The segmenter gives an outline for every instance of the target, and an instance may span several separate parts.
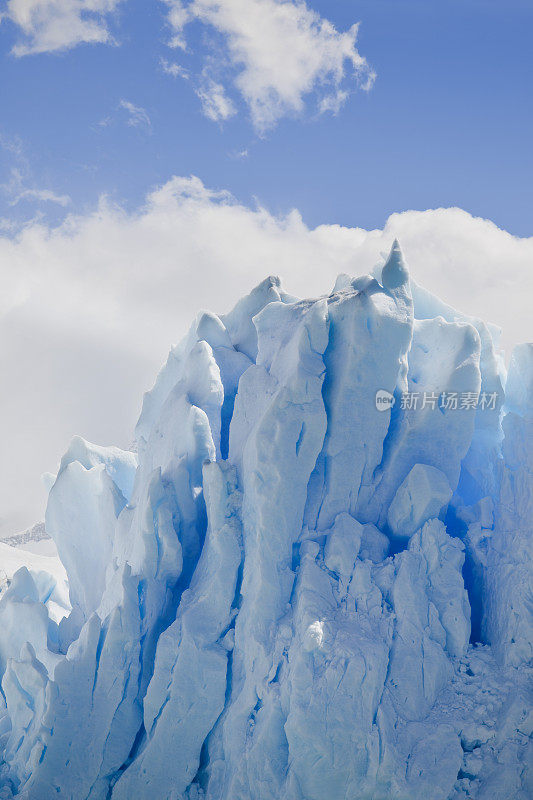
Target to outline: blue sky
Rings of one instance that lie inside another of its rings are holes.
[[[309,5],[342,32],[360,20],[357,49],[377,74],[370,91],[358,90],[348,76],[345,85],[351,94],[337,114],[316,112],[316,93],[307,94],[305,113],[283,115],[271,129],[259,133],[250,122],[249,109],[234,90],[230,97],[238,113],[219,123],[205,117],[193,80],[168,75],[161,64],[178,64],[197,77],[208,59],[224,58],[223,46],[214,29],[194,21],[186,27],[187,52],[167,47],[171,34],[165,3],[124,0],[104,21],[116,43],[81,44],[62,51],[14,56],[11,49],[23,40],[21,28],[6,18],[0,26],[1,174],[0,217],[20,221],[39,213],[56,222],[67,212],[91,208],[103,192],[129,209],[141,203],[148,189],[173,175],[198,175],[208,186],[230,190],[243,203],[258,201],[276,214],[297,207],[310,227],[325,222],[381,228],[392,211],[458,206],[520,236],[531,234],[533,214],[533,161],[530,144],[533,131],[533,51],[529,42],[533,16],[532,2],[480,0],[359,0],[315,0]],[[37,197],[34,190],[53,192],[64,204]],[[126,104],[145,110],[134,120]]]

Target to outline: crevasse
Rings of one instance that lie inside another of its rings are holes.
[[[30,569],[19,569],[0,599],[0,797],[137,800],[525,800],[533,795],[530,741],[533,725],[532,694],[533,344],[517,346],[506,377],[494,329],[451,308],[411,281],[397,241],[386,263],[364,278],[340,276],[332,293],[315,300],[298,300],[283,292],[278,278],[268,278],[225,315],[199,314],[184,341],[174,348],[145,400],[136,431],[138,454],[94,446],[76,436],[65,455],[49,495],[46,523],[68,575],[71,611],[58,622],[47,604],[54,586]]]

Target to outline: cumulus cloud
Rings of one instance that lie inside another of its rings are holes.
[[[348,31],[338,32],[332,23],[307,6],[303,0],[171,0],[164,0],[169,8],[168,21],[172,31],[171,46],[186,49],[185,28],[190,21],[198,21],[221,36],[223,45],[221,58],[215,59],[211,50],[206,69],[217,71],[212,79],[221,86],[231,84],[240,94],[248,106],[254,126],[261,134],[274,126],[282,116],[303,113],[306,98],[313,92],[318,93],[318,110],[337,112],[349,95],[347,85],[369,88],[376,76],[356,47],[358,24],[353,24]],[[212,106],[204,104],[204,112],[213,119]]]
[[[108,16],[116,10],[121,0],[7,0],[5,10],[0,19],[8,19],[17,26],[22,36],[11,51],[18,56],[70,49],[82,43],[109,43],[113,41],[108,28]]]
[[[533,238],[518,239],[489,222],[456,208],[394,214],[381,231],[325,225],[310,230],[296,210],[279,218],[260,207],[250,208],[235,201],[227,192],[210,190],[197,178],[174,178],[149,194],[142,208],[131,214],[103,199],[93,213],[69,216],[59,227],[51,228],[38,221],[28,225],[16,235],[0,234],[0,269],[3,277],[0,298],[0,368],[4,389],[0,396],[1,473],[0,506],[4,534],[43,518],[43,501],[38,474],[55,468],[73,433],[103,444],[129,445],[143,390],[149,388],[171,344],[183,335],[197,310],[204,307],[222,313],[268,274],[279,274],[289,292],[306,297],[328,292],[340,271],[355,275],[370,271],[398,236],[415,279],[454,306],[503,327],[505,347],[531,337],[529,304],[533,293]]]

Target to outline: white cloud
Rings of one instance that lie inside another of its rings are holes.
[[[166,59],[162,58],[160,60],[160,65],[164,73],[169,75],[175,78],[180,77],[184,79],[189,79],[190,75],[189,71],[182,66],[175,62],[170,62]]]
[[[186,42],[183,33],[183,29],[190,20],[189,11],[185,7],[181,0],[162,0],[168,7],[168,23],[173,32],[173,35],[169,43],[169,46],[186,50]]]
[[[130,127],[144,130],[145,132],[152,133],[152,124],[151,119],[146,109],[133,103],[129,100],[122,98],[112,112],[97,122],[92,126],[93,130],[100,133],[105,130],[114,127],[118,124],[125,124]]]
[[[360,274],[369,271],[398,236],[415,279],[456,307],[504,327],[504,345],[531,338],[530,304],[533,293],[533,240],[514,237],[489,222],[454,208],[391,215],[382,231],[326,225],[309,230],[296,211],[278,218],[262,208],[249,208],[235,202],[227,192],[211,191],[196,178],[174,178],[150,194],[142,208],[131,214],[103,200],[93,214],[71,215],[56,229],[34,221],[13,237],[8,228],[0,237],[0,372],[4,389],[0,394],[0,474],[0,508],[5,533],[43,517],[39,474],[52,469],[75,432],[102,444],[129,445],[143,390],[149,387],[171,344],[181,337],[200,307],[225,312],[243,294],[270,273],[280,274],[288,292],[311,297],[330,289],[338,272]]]
[[[127,100],[121,99],[119,104],[119,108],[124,109],[128,115],[127,124],[132,127],[142,127],[151,128],[151,120],[146,110],[142,107],[138,106]]]
[[[51,190],[47,189],[26,188],[21,190],[12,203],[15,204],[23,200],[33,200],[39,202],[51,202],[59,205],[65,207],[70,204],[71,198],[67,195],[59,195]]]
[[[206,69],[215,71],[214,81],[232,82],[249,107],[254,126],[261,134],[274,126],[280,118],[288,114],[298,114],[304,111],[306,97],[315,91],[319,94],[318,111],[337,111],[347,98],[349,80],[368,89],[376,76],[356,48],[358,25],[339,33],[330,22],[308,7],[303,0],[189,0],[164,0],[169,7],[168,20],[173,32],[171,46],[185,48],[184,29],[189,22],[197,20],[222,36],[225,46],[224,56],[216,61],[211,52]]]
[[[227,96],[223,85],[209,79],[207,79],[196,89],[196,93],[201,101],[204,115],[213,121],[221,122],[236,114],[235,106]]]
[[[3,192],[7,195],[9,203],[12,207],[25,200],[39,203],[46,202],[51,202],[64,207],[68,206],[71,202],[71,198],[67,195],[60,195],[49,189],[43,189],[32,186],[27,186],[24,178],[21,172],[18,168],[12,168],[9,181],[0,185]]]
[[[7,0],[6,9],[0,19],[8,19],[17,26],[23,36],[14,46],[12,52],[17,56],[70,49],[82,43],[111,43],[113,40],[108,28],[108,17],[118,6],[121,0]]]
[[[246,160],[249,156],[249,152],[247,148],[243,148],[239,150],[235,150],[231,151],[228,155],[230,159],[237,160]]]
[[[39,207],[44,203],[52,203],[66,208],[71,202],[71,198],[67,195],[59,194],[49,188],[36,186],[30,162],[25,153],[23,142],[19,137],[10,138],[0,133],[0,150],[8,155],[7,163],[8,177],[0,185],[0,192],[6,199],[9,206],[13,207],[24,201],[29,202]],[[2,220],[0,224],[4,228],[16,228],[14,221]]]

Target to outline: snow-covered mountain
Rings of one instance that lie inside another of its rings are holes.
[[[533,797],[530,739],[533,727],[532,684],[533,344],[515,349],[507,379],[492,329],[453,310],[410,281],[398,243],[373,278],[340,276],[331,295],[300,301],[282,291],[278,278],[268,278],[224,316],[200,313],[185,340],[172,350],[144,404],[137,428],[138,455],[73,439],[49,495],[46,522],[68,576],[72,612],[59,621],[52,619],[31,571],[17,571],[0,600],[0,729],[3,758],[0,797],[139,800],[520,800]]]
[[[54,542],[46,531],[44,521],[36,524],[26,530],[17,533],[0,540],[0,543],[8,544],[12,547],[19,548],[38,554],[49,556],[57,556],[57,551]]]
[[[69,591],[67,576],[63,565],[59,559],[53,542],[45,531],[43,523],[38,523],[30,529],[0,541],[0,608],[3,607],[2,596],[9,588],[15,574],[23,567],[29,569],[36,591],[36,595],[41,603],[45,605],[49,616],[57,623],[70,612]],[[12,623],[15,629],[19,627],[18,615],[16,611],[12,614]],[[0,633],[0,649],[6,639],[6,631],[2,637]],[[6,609],[13,611],[14,607],[7,604]],[[6,618],[2,616],[5,625]]]

